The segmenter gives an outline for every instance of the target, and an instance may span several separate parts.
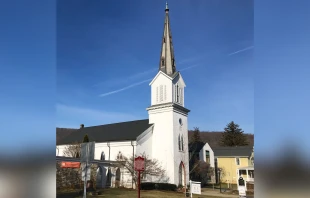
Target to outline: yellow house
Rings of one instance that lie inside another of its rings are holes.
[[[243,173],[244,172],[239,172],[239,169],[243,167],[250,167],[254,165],[254,154],[253,147],[248,147],[244,146],[242,147],[225,147],[213,148],[214,153],[215,163],[216,179],[217,183],[221,182],[222,183],[226,183],[229,188],[232,183],[235,186],[237,183],[238,178],[239,180],[239,176],[244,176],[242,177],[246,178],[246,175],[239,175],[239,173]]]

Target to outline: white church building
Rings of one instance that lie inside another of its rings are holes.
[[[56,156],[64,156],[64,150],[68,145],[82,141],[84,136],[87,134],[90,141],[95,141],[95,160],[115,160],[120,154],[127,157],[138,156],[144,153],[151,159],[155,159],[159,161],[162,167],[166,172],[167,177],[159,181],[155,178],[146,176],[144,182],[159,182],[186,185],[189,181],[188,141],[188,125],[187,118],[189,111],[185,106],[184,90],[186,86],[181,74],[176,70],[176,66],[170,26],[168,5],[166,3],[165,16],[165,21],[159,65],[158,73],[150,83],[151,89],[151,105],[147,108],[149,119],[132,121],[88,127],[83,125],[78,129],[55,128],[57,136],[63,136],[56,142]],[[116,168],[107,170],[109,167],[99,167],[97,172],[98,176],[101,180],[97,182],[97,187],[113,187],[116,180],[119,181],[122,186],[127,187],[134,187],[130,173],[124,168]],[[63,133],[69,133],[66,135],[60,135]]]

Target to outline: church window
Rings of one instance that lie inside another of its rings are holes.
[[[165,66],[165,61],[163,56],[161,60],[161,65],[162,67]]]
[[[184,151],[184,144],[183,140],[183,136],[182,134],[181,141],[181,150]]]
[[[104,162],[105,158],[105,153],[102,151],[100,160],[103,160]]]
[[[163,38],[163,42],[165,43],[165,38]]]
[[[122,160],[123,158],[123,156],[120,150],[119,153],[117,155],[117,160]]]
[[[181,150],[181,139],[179,134],[178,138],[178,142],[179,150]]]
[[[160,102],[164,101],[163,100],[163,85],[160,85]]]

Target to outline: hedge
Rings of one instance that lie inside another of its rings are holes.
[[[175,184],[163,183],[158,183],[148,182],[144,182],[146,183],[141,183],[140,188],[142,190],[163,190],[172,191],[176,191],[177,187]]]

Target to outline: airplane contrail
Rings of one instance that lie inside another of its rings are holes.
[[[137,86],[141,84],[149,81],[153,79],[154,78],[152,78],[139,82],[135,83],[121,89],[120,89],[113,91],[109,92],[99,95],[99,97],[103,97],[113,94],[126,90],[133,87]]]
[[[104,97],[110,95],[126,90],[137,86],[144,83],[148,82],[154,78],[150,78],[150,79],[145,80],[135,83],[123,88],[113,91],[101,94],[101,95],[98,96],[100,97]],[[250,46],[250,47],[245,48],[229,54],[227,55],[229,56],[245,51],[249,50],[253,48],[254,48],[254,46]],[[197,64],[193,65],[179,70],[182,71],[196,67],[200,66],[202,64]],[[143,72],[140,74],[145,73],[149,73],[155,70],[148,70],[150,71]],[[139,75],[138,73],[137,75]]]
[[[240,53],[241,52],[249,50],[253,48],[254,48],[254,46],[250,46],[250,47],[245,48],[241,50],[239,50],[230,54],[227,55],[229,56]]]

